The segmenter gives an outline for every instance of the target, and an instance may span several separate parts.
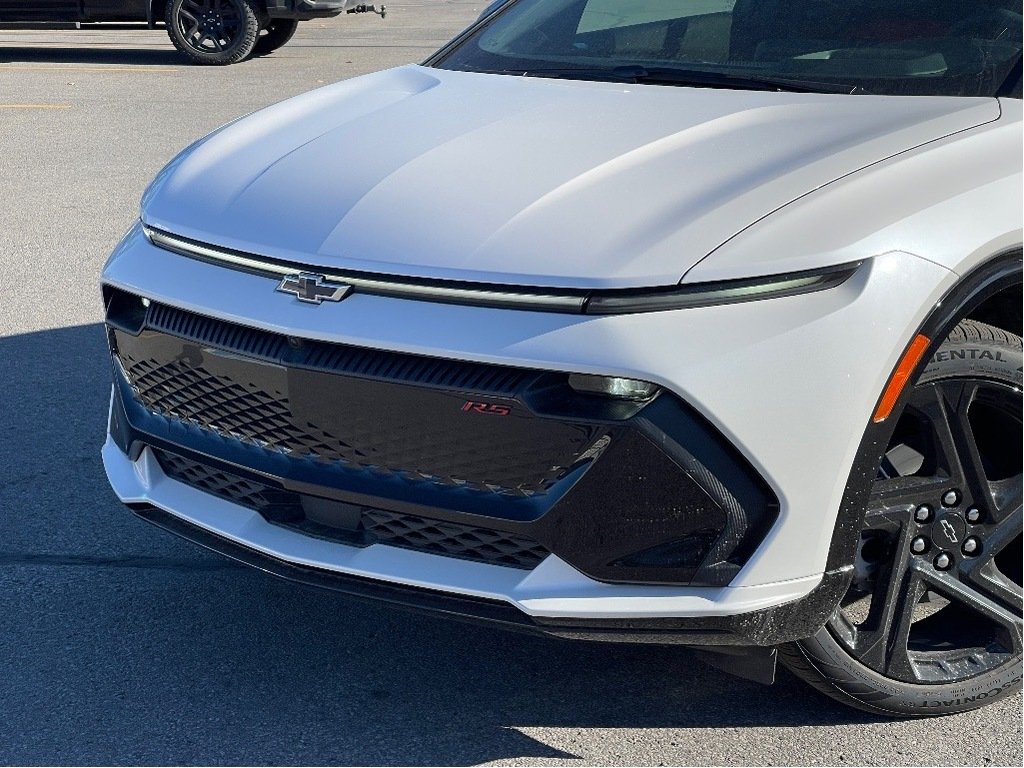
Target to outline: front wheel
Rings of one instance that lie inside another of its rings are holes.
[[[168,0],[166,11],[167,30],[172,43],[194,63],[208,65],[222,65],[238,63],[248,57],[255,47],[260,26],[258,9],[255,0]]]
[[[271,19],[259,37],[254,48],[253,55],[262,56],[271,53],[289,42],[294,35],[298,27],[298,21],[293,19]]]
[[[974,321],[962,321],[948,337],[911,390],[873,485],[850,590],[828,624],[811,638],[779,648],[780,658],[794,673],[833,698],[873,713],[894,716],[928,716],[972,710],[1002,698],[1021,688],[1022,626],[1022,346],[1020,337]]]

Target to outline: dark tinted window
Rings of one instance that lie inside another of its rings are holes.
[[[788,84],[810,90],[842,90],[888,94],[993,96],[1019,65],[1022,33],[1021,3],[1002,0],[674,0],[516,0],[433,63],[449,69],[571,77],[594,79],[635,79],[648,82],[698,84],[743,87],[756,80]]]

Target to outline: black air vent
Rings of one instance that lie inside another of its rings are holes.
[[[321,538],[326,538],[350,545],[365,546],[376,543],[492,564],[531,569],[547,557],[548,551],[531,539],[502,531],[436,520],[369,507],[358,508],[359,522],[350,529],[333,529],[319,521],[308,520],[303,510],[303,496],[277,488],[159,449],[152,449],[167,476],[189,486],[258,512],[270,522]]]
[[[284,335],[227,323],[163,305],[153,304],[150,309],[146,327],[183,338],[266,360],[367,378],[504,396],[511,396],[528,380],[536,377],[537,373],[513,368],[449,360],[305,340],[293,347]]]

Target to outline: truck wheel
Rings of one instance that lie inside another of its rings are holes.
[[[264,29],[263,33],[259,36],[252,55],[261,56],[271,53],[286,44],[294,35],[298,26],[298,21],[293,19],[272,19]]]
[[[954,329],[914,385],[874,483],[850,591],[828,624],[813,637],[779,648],[779,658],[798,676],[837,700],[876,714],[913,717],[968,711],[1008,696],[1021,689],[1022,627],[1021,535],[1022,515],[1021,433],[1022,423],[1022,343],[1019,336],[967,319]]]
[[[166,8],[166,19],[168,34],[174,46],[196,64],[213,65],[233,64],[242,61],[252,53],[256,43],[260,25],[256,0],[168,0]]]

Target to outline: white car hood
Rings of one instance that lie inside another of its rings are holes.
[[[633,287],[671,284],[733,235],[788,203],[839,178],[922,144],[999,118],[995,99],[886,97],[780,93],[583,82],[452,72],[409,66],[332,85],[282,103],[226,126],[182,153],[158,177],[143,200],[145,223],[186,237],[242,251],[293,260],[313,266],[397,275],[555,287]]]

